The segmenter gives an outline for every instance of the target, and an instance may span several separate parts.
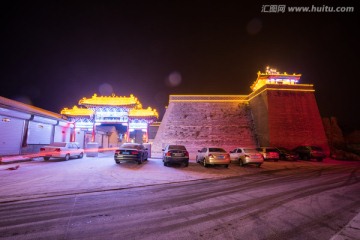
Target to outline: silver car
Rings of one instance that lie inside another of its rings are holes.
[[[259,168],[264,161],[263,155],[260,153],[254,148],[240,148],[240,147],[230,151],[230,157],[231,161],[233,161],[238,162],[240,166],[244,166],[248,164],[253,164],[257,166]]]
[[[199,163],[203,164],[204,167],[208,167],[210,165],[223,165],[227,168],[229,166],[230,162],[230,156],[223,148],[215,147],[205,147],[200,150],[198,150],[198,153],[196,157],[196,162]]]

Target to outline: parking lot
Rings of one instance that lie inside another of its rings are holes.
[[[206,168],[198,164],[193,160],[190,161],[189,167],[185,167],[178,165],[173,165],[169,167],[164,167],[161,159],[155,159],[151,158],[146,162],[140,165],[133,162],[125,162],[118,165],[114,162],[112,151],[104,153],[99,153],[99,157],[85,157],[82,159],[71,159],[66,161],[59,159],[52,159],[46,162],[41,158],[35,158],[30,161],[7,164],[0,165],[0,176],[2,180],[1,193],[0,201],[6,201],[20,199],[29,199],[44,196],[48,196],[77,193],[81,193],[112,190],[124,188],[188,181],[217,178],[224,178],[284,169],[292,169],[307,168],[313,166],[320,166],[327,167],[342,164],[353,164],[353,162],[342,162],[330,159],[325,159],[324,162],[308,161],[292,161],[266,162],[259,168],[252,166],[241,167],[237,164],[233,163],[227,168],[220,166],[214,166]]]

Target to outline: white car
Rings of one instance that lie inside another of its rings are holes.
[[[238,162],[240,166],[243,166],[247,164],[256,164],[259,168],[264,161],[263,155],[253,148],[237,148],[231,151],[230,152],[230,160]]]
[[[48,160],[51,158],[63,158],[67,160],[71,157],[73,157],[82,158],[84,154],[84,149],[80,148],[77,142],[55,142],[47,146],[40,148],[40,155],[45,159],[43,160]]]

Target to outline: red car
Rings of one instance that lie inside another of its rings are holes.
[[[264,159],[265,160],[269,160],[278,161],[280,157],[277,149],[273,147],[260,147],[255,149],[257,150],[263,155]]]

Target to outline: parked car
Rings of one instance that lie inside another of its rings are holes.
[[[299,154],[299,158],[301,159],[308,160],[313,159],[317,159],[317,161],[322,161],[326,156],[326,155],[321,147],[317,146],[305,145],[301,145],[292,150],[296,152]]]
[[[182,163],[187,167],[189,163],[189,154],[185,146],[181,145],[167,145],[163,150],[162,148],[163,154],[163,160],[164,166],[167,166],[172,163]]]
[[[72,157],[83,158],[84,150],[85,149],[80,148],[78,143],[76,142],[55,142],[51,144],[50,145],[41,147],[40,150],[40,155],[45,159],[43,160],[48,160],[51,158],[65,158],[63,159],[68,160]]]
[[[298,153],[283,147],[276,147],[277,151],[278,149],[279,155],[279,159],[284,160],[289,160],[294,161],[298,159],[299,159],[299,155]]]
[[[240,148],[235,148],[234,150],[230,151],[230,160],[233,161],[238,162],[240,166],[244,166],[248,164],[253,164],[257,166],[259,168],[264,161],[263,155],[260,153],[254,148],[242,148],[238,147]]]
[[[277,149],[273,147],[260,147],[255,149],[260,152],[263,156],[265,161],[266,160],[270,160],[277,161],[279,160],[279,154]]]
[[[196,162],[198,163],[202,163],[204,167],[208,167],[210,165],[219,165],[219,164],[223,165],[227,168],[229,166],[230,162],[230,156],[223,148],[215,147],[205,147],[200,150],[198,150],[198,153],[196,157]]]
[[[139,164],[141,164],[148,159],[148,153],[147,148],[145,148],[143,144],[135,143],[125,143],[120,146],[118,150],[115,150],[114,159],[117,164],[118,164],[122,161],[135,161]]]

